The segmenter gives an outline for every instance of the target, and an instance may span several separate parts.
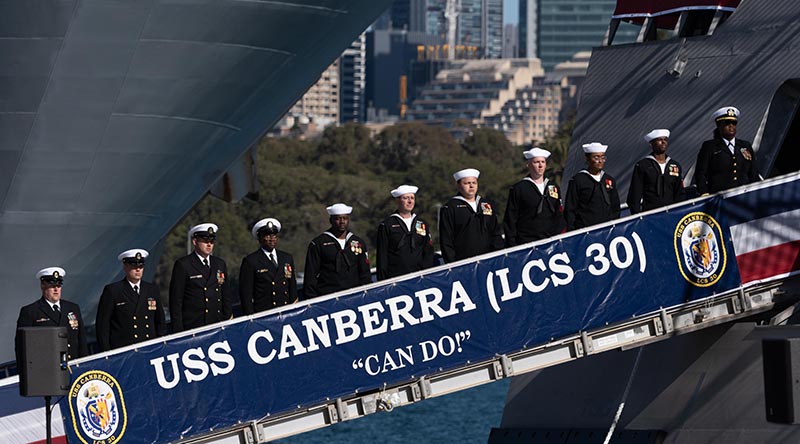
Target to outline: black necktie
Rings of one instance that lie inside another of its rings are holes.
[[[209,266],[208,262],[206,258],[205,257],[202,261],[203,264],[207,269]]]
[[[277,267],[277,261],[275,256],[272,252],[268,254],[268,255],[272,263]]]
[[[134,285],[133,288],[136,293],[139,294],[139,289],[138,285]]]
[[[55,304],[52,307],[53,310],[57,318],[60,318],[60,312],[59,305]]]

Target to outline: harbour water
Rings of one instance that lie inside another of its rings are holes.
[[[284,444],[342,444],[365,443],[397,444],[420,443],[465,443],[486,444],[492,427],[499,427],[510,378],[462,391],[397,408],[390,412],[377,413],[358,419],[302,434],[280,441]]]

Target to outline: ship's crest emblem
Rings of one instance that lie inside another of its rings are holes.
[[[712,216],[701,212],[694,212],[685,216],[677,225],[674,238],[676,255],[680,270],[685,279],[692,284],[699,287],[708,287],[719,281],[725,269],[726,261],[726,253],[720,226]]]
[[[116,380],[106,372],[98,371],[90,371],[83,374],[75,380],[69,392],[69,404],[74,432],[84,444],[112,444],[120,441],[125,431],[127,423],[126,410],[122,393]]]

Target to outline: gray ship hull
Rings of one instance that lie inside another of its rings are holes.
[[[40,292],[34,273],[41,268],[58,264],[67,270],[64,298],[80,303],[86,320],[92,320],[102,286],[120,274],[115,254],[131,247],[152,249],[174,225],[248,150],[316,79],[321,71],[389,4],[389,0],[145,0],[0,0],[0,242],[4,251],[0,258],[0,275],[5,309],[0,312],[0,324],[5,331],[0,342],[0,362],[13,359],[13,331],[19,307],[38,299]]]

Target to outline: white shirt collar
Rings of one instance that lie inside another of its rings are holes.
[[[194,253],[198,258],[201,262],[201,264],[204,260],[205,259],[201,256],[195,251]],[[210,262],[211,256],[210,254],[206,259],[207,259],[209,265],[210,267]]]
[[[270,250],[266,250],[266,249],[262,247],[261,250],[263,253],[269,257],[270,254],[274,254],[277,259],[277,254],[275,249]]]
[[[586,174],[593,178],[595,181],[600,182],[604,174],[604,170],[601,170],[597,175],[591,174],[588,170],[584,169],[584,170],[579,171]]]

